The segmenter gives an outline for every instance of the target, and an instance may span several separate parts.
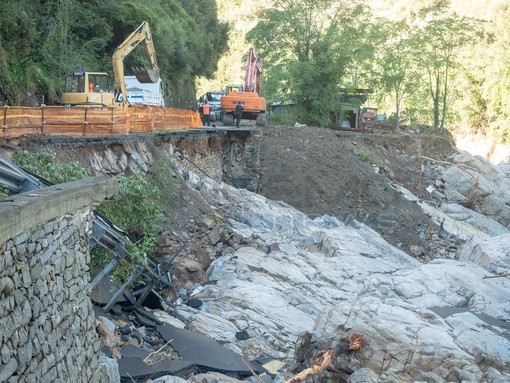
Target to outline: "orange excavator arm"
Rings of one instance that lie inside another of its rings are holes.
[[[261,87],[263,70],[262,66],[262,62],[255,49],[256,48],[250,48],[246,63],[245,84],[245,91],[250,92],[256,92],[260,96],[262,91]]]

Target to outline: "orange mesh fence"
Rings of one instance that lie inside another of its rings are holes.
[[[151,106],[140,106],[111,108],[103,107],[78,107],[46,106],[44,107],[6,107],[0,108],[0,123],[2,128],[0,138],[13,138],[28,135],[44,134],[55,135],[72,135],[76,136],[122,134],[170,130],[183,130],[202,126],[198,112],[167,107]]]

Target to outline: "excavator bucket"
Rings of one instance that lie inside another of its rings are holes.
[[[159,68],[151,69],[135,68],[134,72],[137,80],[141,83],[155,83],[159,81],[160,76],[160,72]]]

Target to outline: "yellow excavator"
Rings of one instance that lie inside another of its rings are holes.
[[[159,81],[160,74],[156,59],[154,44],[148,22],[143,21],[139,27],[126,38],[122,44],[118,46],[113,55],[112,59],[114,78],[112,85],[107,73],[101,72],[88,72],[81,68],[77,69],[74,73],[66,76],[63,93],[61,99],[61,104],[68,106],[105,106],[110,107],[128,105],[128,101],[126,85],[124,75],[124,58],[143,41],[145,44],[145,49],[150,62],[151,68],[147,69],[135,68],[134,73],[137,79],[141,83],[155,83]]]

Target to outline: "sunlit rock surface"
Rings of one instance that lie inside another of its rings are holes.
[[[342,367],[341,371],[326,371],[322,381],[376,382],[448,381],[489,382],[510,381],[510,282],[508,278],[486,278],[508,264],[508,253],[503,255],[506,237],[496,246],[499,252],[494,256],[493,246],[481,239],[463,249],[462,261],[437,259],[428,264],[423,264],[385,242],[380,235],[362,224],[345,225],[337,220],[326,216],[313,220],[284,203],[270,201],[261,196],[208,180],[201,181],[192,176],[190,182],[203,197],[222,214],[229,218],[230,225],[243,239],[244,246],[213,261],[207,273],[209,283],[194,292],[193,296],[204,303],[198,310],[182,304],[176,307],[175,316],[186,319],[187,327],[208,335],[249,359],[265,356],[293,358],[297,339],[304,332],[310,332],[317,348],[328,347],[340,338],[354,332],[363,334],[367,342],[361,350],[341,353],[336,360]],[[251,337],[246,340],[238,340],[235,333],[245,330]],[[276,376],[275,381],[282,381],[283,377]],[[203,382],[215,382],[212,377]]]

